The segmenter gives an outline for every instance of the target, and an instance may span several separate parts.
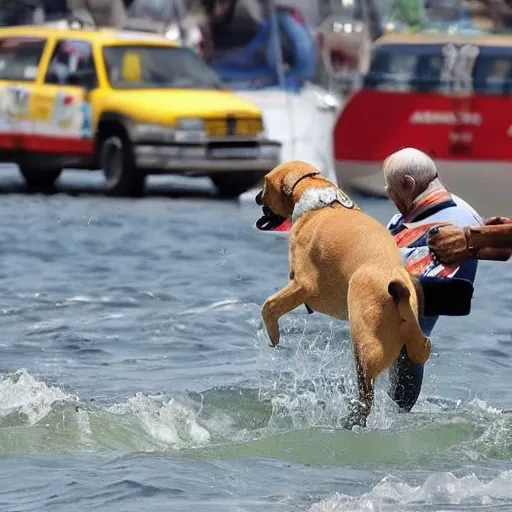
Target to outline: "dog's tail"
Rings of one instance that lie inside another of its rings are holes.
[[[414,302],[411,294],[411,290],[416,290],[411,278],[405,269],[397,269],[394,273],[393,279],[388,284],[388,292],[394,303],[401,321],[400,331],[403,335],[404,340],[410,360],[415,363],[424,364],[427,360],[430,354],[430,342],[423,333],[419,324],[418,317],[418,299],[415,292]]]
[[[415,317],[411,302],[411,292],[405,281],[402,277],[396,277],[388,283],[388,292],[391,296],[394,302],[402,321],[409,321]]]

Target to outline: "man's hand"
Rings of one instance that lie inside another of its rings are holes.
[[[466,259],[474,257],[468,246],[466,236],[464,229],[456,227],[435,227],[430,230],[428,237],[428,242],[429,248],[439,262],[443,264],[448,265],[456,264],[460,263]]]
[[[485,225],[499,225],[508,224],[512,223],[512,219],[505,217],[496,216],[494,217],[490,217],[485,223]]]

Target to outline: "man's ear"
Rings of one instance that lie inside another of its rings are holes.
[[[410,193],[412,193],[413,192],[416,186],[416,182],[414,178],[413,177],[409,175],[405,175],[403,179],[403,181],[402,185],[404,189]]]

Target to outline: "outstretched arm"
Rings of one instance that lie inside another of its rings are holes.
[[[504,217],[493,217],[488,219],[485,226],[479,227],[468,227],[464,228],[446,227],[435,228],[430,231],[428,241],[430,249],[439,261],[445,264],[458,263],[468,258],[475,257],[481,260],[506,261],[512,256],[512,220]]]

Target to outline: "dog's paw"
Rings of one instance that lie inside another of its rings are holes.
[[[265,331],[269,346],[272,347],[276,347],[279,343],[280,339],[279,330],[276,331],[278,332],[272,332],[268,329],[266,325],[265,324],[264,331]]]
[[[259,335],[261,332],[261,337],[265,339],[266,339],[267,343],[269,347],[274,348],[279,344],[279,338],[275,343],[272,339],[263,321],[262,320],[258,329],[258,333]]]
[[[350,415],[340,421],[340,426],[343,430],[356,431],[366,428],[366,420],[352,415]]]
[[[357,400],[351,400],[349,407],[349,411],[347,417],[342,420],[340,425],[342,429],[349,430],[353,430],[366,427],[367,416],[366,407],[362,403]]]
[[[273,348],[277,347],[279,344],[279,338],[275,340],[272,339],[267,332],[268,345]]]

